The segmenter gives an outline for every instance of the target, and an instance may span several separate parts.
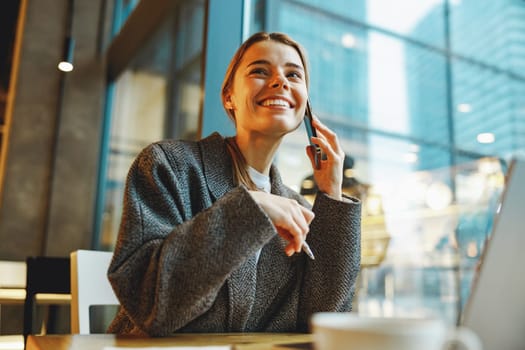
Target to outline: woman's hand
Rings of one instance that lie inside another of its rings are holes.
[[[313,116],[312,125],[317,131],[317,137],[312,137],[311,141],[319,146],[322,151],[324,159],[321,160],[319,170],[315,166],[314,155],[315,151],[313,146],[307,146],[307,154],[311,161],[314,172],[314,177],[317,185],[320,191],[325,193],[335,199],[342,200],[342,193],[343,167],[345,155],[340,145],[336,134],[322,123],[316,116]]]
[[[309,225],[314,217],[314,213],[310,210],[304,207],[294,200],[264,192],[258,191],[248,191],[252,197],[266,213],[276,228],[279,235],[290,243],[285,248],[285,252],[289,257],[296,252],[300,252],[304,241],[309,231]]]

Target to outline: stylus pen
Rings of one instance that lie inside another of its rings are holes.
[[[303,252],[305,252],[311,260],[315,260],[315,257],[312,252],[307,242],[305,241],[304,240],[302,247]]]

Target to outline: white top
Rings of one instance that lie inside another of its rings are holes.
[[[270,177],[266,175],[259,172],[253,168],[249,166],[248,167],[248,173],[255,185],[258,189],[265,192],[270,193],[271,189],[271,186]],[[259,249],[256,254],[256,264],[258,261],[260,256],[261,250],[262,249]]]
[[[270,177],[266,175],[259,172],[253,168],[249,166],[248,167],[248,173],[250,177],[258,189],[265,192],[270,193],[271,191],[271,186]]]

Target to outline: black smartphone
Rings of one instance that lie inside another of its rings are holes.
[[[307,100],[305,113],[304,122],[306,129],[308,137],[309,143],[315,148],[314,157],[315,168],[318,169],[320,168],[321,154],[321,150],[319,146],[311,141],[311,137],[317,137],[316,129],[312,126],[312,114],[311,107],[309,101],[310,100]]]

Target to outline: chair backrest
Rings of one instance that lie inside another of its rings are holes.
[[[28,335],[33,333],[33,312],[35,305],[35,296],[42,293],[47,294],[59,294],[69,296],[70,292],[70,261],[69,257],[53,257],[38,256],[34,257],[27,257],[26,262],[26,293],[24,305],[24,338],[26,339]],[[50,301],[49,304],[54,304],[54,301]]]
[[[0,261],[0,288],[25,288],[26,284],[26,261]]]
[[[107,271],[113,254],[112,252],[88,250],[78,250],[71,253],[71,293],[72,297],[71,304],[71,332],[74,334],[88,334],[93,332],[90,326],[90,320],[91,316],[90,309],[95,306],[116,305],[120,305],[115,295],[107,277]]]
[[[4,304],[23,304],[25,299],[26,273],[26,261],[0,261],[0,306]]]

